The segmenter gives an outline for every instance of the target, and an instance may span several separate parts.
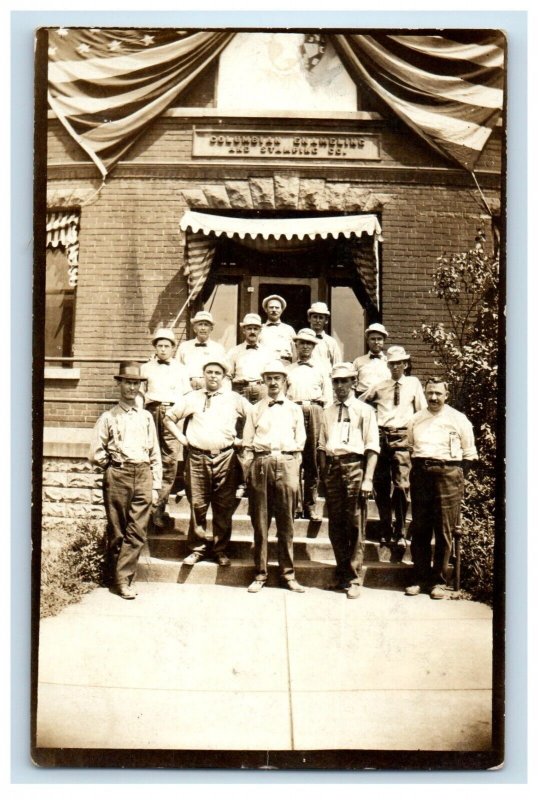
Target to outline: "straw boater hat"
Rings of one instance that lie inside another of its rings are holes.
[[[307,312],[307,317],[311,314],[321,314],[326,316],[330,316],[330,312],[325,302],[314,302]]]
[[[331,373],[331,379],[340,378],[356,378],[357,375],[356,371],[351,362],[339,362],[333,366]]]
[[[410,355],[406,353],[405,348],[401,346],[394,345],[387,349],[386,354],[387,358],[387,362],[405,361],[410,359]]]
[[[280,295],[272,294],[265,298],[262,302],[262,306],[265,311],[267,311],[267,305],[271,300],[275,300],[279,301],[282,307],[283,311],[286,309],[287,305],[286,301]]]
[[[318,340],[315,333],[312,329],[308,328],[302,328],[294,337],[294,341],[305,341],[312,344],[316,345],[318,344]]]
[[[117,375],[114,375],[114,379],[121,381],[122,380],[136,380],[140,381],[142,380],[147,380],[141,376],[140,364],[138,362],[130,361],[121,361],[119,367],[119,371]]]
[[[365,331],[365,337],[370,333],[381,333],[385,338],[389,336],[388,332],[385,328],[381,323],[372,323]]]
[[[203,363],[203,371],[210,365],[217,365],[221,367],[226,375],[229,371],[229,366],[227,362],[223,359],[218,357],[212,357]]]
[[[175,347],[176,343],[175,335],[172,329],[166,328],[158,328],[154,333],[151,341],[154,346],[159,339],[165,339],[171,342]]]
[[[254,325],[262,328],[262,322],[261,318],[258,314],[254,313],[247,313],[244,317],[242,322],[240,323],[240,327],[252,326]]]
[[[261,374],[264,375],[270,373],[278,373],[283,375],[287,377],[288,373],[288,368],[283,362],[278,359],[274,359],[267,364],[263,369]]]
[[[191,320],[191,324],[195,324],[199,322],[207,322],[213,325],[214,321],[212,316],[210,312],[204,311],[198,311],[195,315]]]

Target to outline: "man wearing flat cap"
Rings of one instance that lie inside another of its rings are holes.
[[[329,536],[334,551],[336,563],[335,583],[326,588],[346,592],[348,599],[356,599],[360,594],[361,576],[364,552],[367,500],[372,492],[372,482],[379,449],[378,429],[373,409],[355,397],[353,389],[355,371],[351,363],[345,362],[334,366],[331,374],[336,401],[323,411],[319,442],[320,469],[325,488],[325,494],[329,520]]]
[[[141,366],[141,375],[146,383],[146,388],[141,390],[144,400],[145,408],[152,414],[156,428],[161,452],[163,472],[162,486],[159,495],[158,501],[153,513],[153,523],[156,528],[163,528],[171,523],[171,519],[165,512],[167,502],[176,477],[181,446],[175,437],[170,434],[163,424],[163,418],[167,409],[172,406],[185,394],[191,390],[188,374],[186,367],[173,358],[176,341],[174,333],[170,328],[158,328],[151,339],[156,352],[148,361]]]
[[[250,407],[243,435],[244,455],[244,465],[250,487],[250,512],[254,533],[254,555],[256,577],[247,590],[251,593],[260,592],[268,578],[268,531],[273,515],[277,528],[279,573],[282,584],[291,591],[302,593],[304,589],[295,578],[293,559],[294,518],[299,490],[299,478],[301,454],[305,441],[305,433],[303,417],[298,406],[285,397],[287,367],[279,360],[273,360],[266,365],[263,371],[264,382],[267,388],[267,397]]]
[[[226,551],[232,535],[232,517],[237,504],[236,493],[242,474],[235,448],[242,444],[236,435],[237,418],[245,418],[250,405],[243,397],[233,391],[222,389],[227,370],[227,363],[224,359],[210,358],[203,367],[204,388],[192,391],[167,411],[164,422],[169,431],[186,449],[185,478],[187,494],[191,507],[191,516],[187,542],[191,552],[183,563],[191,566],[204,559],[212,558],[221,566],[230,566],[230,561]],[[207,515],[210,505],[212,509],[212,539],[208,535]],[[177,424],[183,420],[188,420],[185,432],[181,431]]]
[[[200,389],[204,387],[203,366],[210,358],[225,359],[225,351],[222,345],[209,337],[214,327],[214,321],[211,313],[206,311],[198,311],[190,321],[195,334],[194,338],[180,343],[176,353],[176,359],[182,364],[186,366],[192,389]]]
[[[279,359],[284,350],[289,349],[293,354],[293,339],[295,335],[295,331],[292,326],[282,322],[281,317],[287,305],[285,299],[278,295],[270,295],[262,300],[262,306],[267,316],[267,321],[263,324],[259,340],[260,344],[271,350],[273,354],[273,358]]]
[[[162,475],[161,459],[155,426],[152,415],[136,403],[142,380],[139,364],[135,362],[121,362],[118,374],[114,376],[119,385],[120,400],[113,408],[104,412],[96,422],[92,434],[89,458],[91,462],[104,470],[103,485],[104,503],[107,517],[108,553],[108,566],[111,589],[124,599],[135,599],[134,579],[140,554],[147,537],[147,530],[152,504],[156,504],[161,487]]]
[[[333,366],[342,361],[342,356],[340,348],[336,340],[324,331],[330,318],[330,312],[325,302],[316,302],[308,309],[307,316],[309,326],[315,333],[318,343],[313,352],[312,359],[326,369],[329,378]]]
[[[360,399],[372,405],[376,411],[380,435],[381,448],[374,478],[375,499],[379,512],[381,528],[381,544],[391,541],[401,547],[406,547],[405,524],[408,504],[409,480],[411,461],[407,433],[407,426],[413,415],[427,407],[426,399],[420,381],[414,376],[404,375],[410,357],[402,346],[393,346],[387,349],[387,363],[392,377],[372,387],[363,394]],[[394,528],[392,522],[392,513],[394,509]]]
[[[373,323],[366,329],[365,334],[368,350],[366,354],[355,359],[353,365],[357,374],[357,378],[356,391],[359,396],[376,384],[391,377],[390,370],[388,369],[386,356],[383,351],[385,341],[388,336],[388,332],[382,324],[378,323]]]
[[[314,361],[312,356],[318,341],[313,330],[306,328],[300,330],[294,338],[298,360],[289,367],[287,397],[300,406],[303,414],[306,433],[306,442],[303,453],[303,462],[304,492],[302,513],[304,518],[319,522],[321,518],[316,509],[318,491],[319,473],[317,459],[317,447],[323,407],[332,403],[332,389],[329,378],[324,368]]]

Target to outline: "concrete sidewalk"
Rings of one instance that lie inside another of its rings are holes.
[[[407,597],[398,591],[364,588],[359,600],[313,588],[301,595],[269,587],[253,596],[242,587],[141,582],[138,599],[128,602],[100,588],[56,617],[43,620],[40,628],[37,747],[47,748],[285,750],[344,749],[483,751],[491,748],[492,620],[489,607],[469,601],[433,601],[427,596]]]

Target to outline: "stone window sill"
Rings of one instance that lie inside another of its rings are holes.
[[[54,367],[46,366],[44,375],[45,379],[54,380],[80,380],[80,368],[70,368]]]

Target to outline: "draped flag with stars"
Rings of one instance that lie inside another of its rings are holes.
[[[48,30],[49,40],[48,98],[50,106],[71,135],[88,154],[104,176],[125,153],[142,132],[162,113],[166,110],[201,71],[217,56],[234,34],[229,32],[187,32],[168,29],[85,29],[60,27]]]
[[[180,96],[181,92],[214,60],[234,36],[234,32],[184,31],[169,29],[84,29],[63,27],[49,30],[49,104],[72,136],[89,155],[104,176],[125,153],[141,133]],[[472,30],[445,32],[441,35],[397,34],[305,34],[301,55],[306,69],[311,72],[322,69],[326,38],[332,42],[353,80],[366,85],[405,123],[442,155],[468,170],[472,171],[503,108],[505,39],[499,31]]]

